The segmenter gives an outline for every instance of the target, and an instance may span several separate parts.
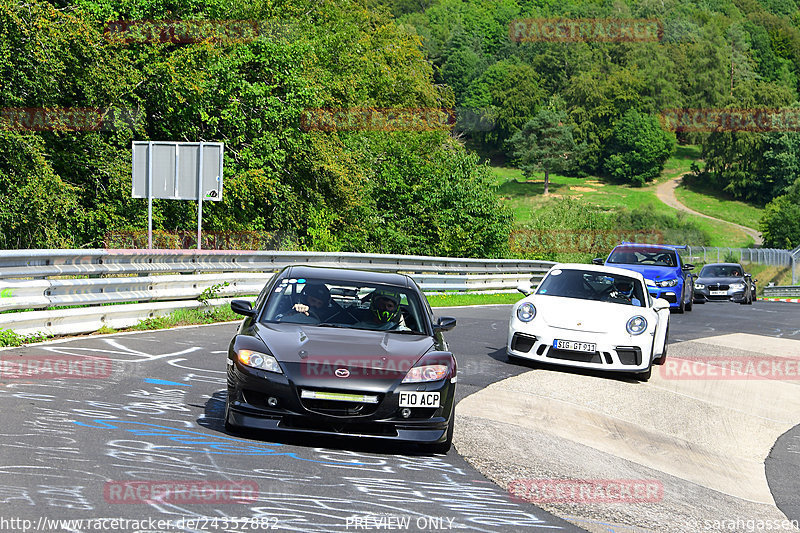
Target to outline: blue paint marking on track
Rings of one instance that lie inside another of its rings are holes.
[[[71,422],[78,426],[97,429],[121,429],[138,436],[153,436],[167,438],[171,441],[182,444],[206,446],[206,449],[191,447],[187,448],[171,446],[155,446],[156,449],[161,448],[167,451],[187,452],[224,455],[255,456],[283,456],[315,463],[339,465],[343,463],[315,460],[297,456],[294,452],[281,452],[271,449],[285,446],[278,443],[270,443],[270,447],[249,443],[243,443],[240,439],[224,436],[218,436],[141,422],[122,420],[95,419],[91,421],[96,425],[75,421]],[[361,466],[367,463],[347,462],[351,466]],[[135,427],[124,427],[129,424]]]
[[[193,386],[189,384],[165,380],[150,378],[146,378],[143,380],[147,383],[161,385],[181,386],[185,387],[189,387]]]

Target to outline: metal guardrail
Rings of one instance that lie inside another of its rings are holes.
[[[133,326],[143,320],[186,308],[199,308],[227,303],[233,298],[258,294],[271,274],[290,264],[342,267],[405,273],[411,275],[424,291],[430,293],[450,291],[512,291],[521,282],[537,283],[553,263],[549,261],[472,259],[373,254],[261,251],[176,250],[10,250],[0,251],[0,313],[0,330],[9,329],[21,335],[40,333],[62,335],[94,332],[104,326],[117,329]],[[214,288],[214,298],[205,304],[197,300],[208,288]]]
[[[764,287],[764,297],[789,298],[800,298],[800,286],[774,286],[770,287]]]
[[[788,266],[792,265],[792,252],[787,250],[766,248],[739,248],[717,247],[688,246],[686,250],[686,254],[692,261],[713,262],[725,262],[725,256],[734,255],[739,262],[746,262],[778,266]]]

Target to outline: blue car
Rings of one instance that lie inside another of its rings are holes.
[[[692,310],[694,290],[694,277],[691,271],[695,265],[683,263],[676,250],[686,248],[682,246],[624,243],[615,247],[605,260],[601,258],[593,260],[594,264],[618,267],[635,271],[641,273],[645,279],[649,294],[654,298],[662,298],[670,302],[670,308],[679,313]]]

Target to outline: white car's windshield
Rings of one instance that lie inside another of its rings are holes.
[[[425,330],[421,304],[416,294],[409,289],[395,286],[317,279],[287,279],[282,280],[273,290],[268,299],[261,322],[278,323],[293,323],[315,325],[323,327],[338,327],[418,333],[422,334]]]
[[[536,294],[588,300],[600,301],[644,307],[646,300],[643,289],[640,282],[632,277],[616,274],[584,270],[562,269],[556,269],[550,271],[537,290]]]

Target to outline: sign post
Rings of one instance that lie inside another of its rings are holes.
[[[187,200],[198,200],[198,209],[197,249],[201,249],[202,225],[202,200],[220,201],[222,197],[224,144],[215,142],[196,142],[134,141],[132,145],[132,198],[148,198],[148,249],[152,249],[152,198]]]

